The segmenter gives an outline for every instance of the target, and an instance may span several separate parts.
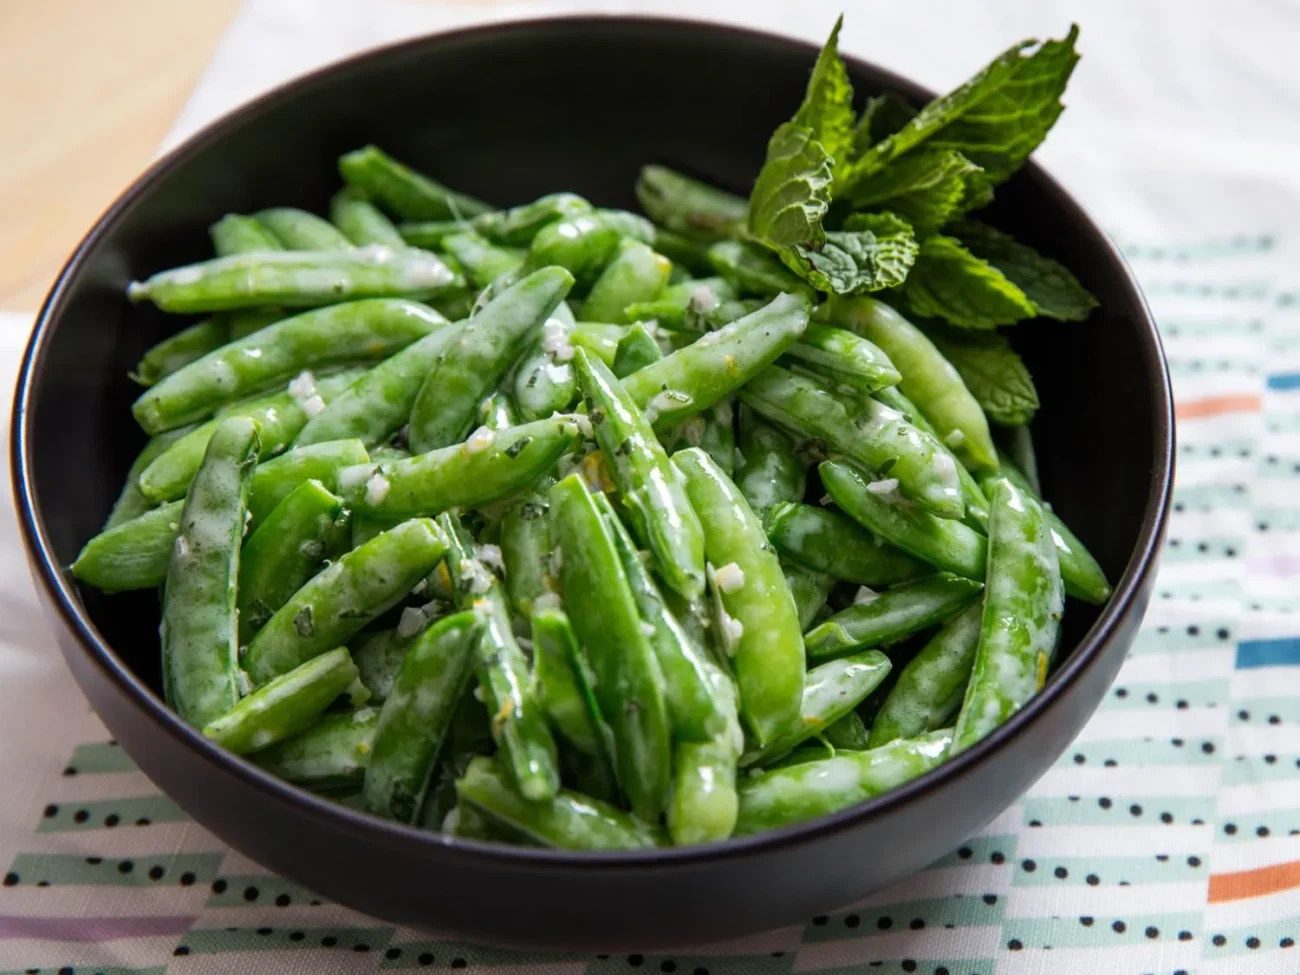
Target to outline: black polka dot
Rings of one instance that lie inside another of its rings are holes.
[[[1173,815],[1166,811],[1160,814],[1160,818],[1162,823],[1169,824],[1173,823],[1174,819]]]
[[[1268,717],[1268,723],[1271,725],[1276,725],[1281,723],[1281,719],[1277,714],[1273,714]]]
[[[1116,697],[1120,698],[1124,698],[1128,696],[1128,689],[1121,687],[1120,688],[1116,688],[1115,693]]]
[[[385,958],[389,960],[395,960],[401,957],[403,951],[399,948],[394,947],[386,950],[385,954]]]
[[[676,971],[677,967],[676,962],[672,960],[664,960],[660,966],[660,970],[667,975],[670,975]],[[774,952],[772,956],[776,957],[782,954],[781,952]]]
[[[213,893],[219,895],[225,892],[228,886],[228,882],[224,879],[216,879],[211,885],[211,889]]]
[[[305,939],[305,933],[301,931],[293,931],[289,936],[290,941],[300,941]]]
[[[1200,632],[1199,626],[1192,624],[1187,627],[1186,631],[1189,636],[1198,636]],[[1201,543],[1198,547],[1201,551],[1205,551],[1209,548],[1205,543]]]
[[[321,939],[321,945],[325,947],[333,947],[338,944],[338,939],[333,936],[326,936]]]
[[[276,906],[283,907],[289,906],[291,903],[291,896],[285,893],[282,893],[276,897],[275,902]]]
[[[20,878],[17,873],[10,871],[5,874],[2,882],[4,886],[9,887],[15,886],[20,882]]]
[[[80,824],[89,821],[89,810],[82,809],[75,812],[73,818],[75,822]]]
[[[1021,865],[1023,870],[1028,873],[1033,873],[1036,869],[1036,863],[1031,859],[1025,859]]]
[[[1273,754],[1267,754],[1263,756],[1265,764],[1275,764],[1277,760],[1277,756]]]
[[[983,894],[983,902],[987,905],[991,906],[996,904],[998,900],[997,894]]]
[[[1132,804],[1129,808],[1130,814],[1136,817],[1141,816],[1143,811],[1142,807],[1138,804]]]
[[[1063,866],[1057,866],[1054,871],[1054,875],[1059,879],[1065,879],[1068,875],[1068,870]]]
[[[1201,748],[1202,752],[1206,754],[1211,754],[1215,752],[1215,745],[1211,742],[1207,741],[1202,743]]]
[[[353,946],[352,951],[359,953],[364,953],[369,952],[370,949],[367,943],[362,942]]]
[[[949,970],[944,966],[937,966],[934,972],[934,975],[950,975]]]
[[[1108,797],[1103,797],[1098,798],[1098,805],[1103,809],[1110,809],[1112,805],[1112,800]]]
[[[1248,721],[1250,717],[1249,711],[1243,709],[1238,711],[1238,718],[1243,721]]]
[[[1191,932],[1186,930],[1183,930],[1178,933],[1178,941],[1188,941],[1193,939],[1193,936]]]
[[[187,871],[182,874],[179,879],[180,886],[190,886],[194,884],[196,880],[196,875],[192,872]]]
[[[1018,951],[1022,950],[1023,946],[1022,942],[1017,939],[1011,939],[1007,944],[1007,948],[1012,951]]]
[[[893,924],[892,918],[888,916],[881,916],[877,922],[877,927],[881,930],[887,930],[891,928]]]
[[[1212,939],[1213,944],[1218,947],[1221,947],[1226,944],[1226,937],[1221,934],[1215,934]]]
[[[1000,865],[1005,862],[1005,855],[999,851],[995,851],[990,855],[990,860],[993,864]]]
[[[1221,628],[1216,631],[1216,635],[1218,639],[1225,641],[1229,640],[1231,635],[1229,630],[1226,628]]]
[[[118,815],[114,814],[110,814],[104,818],[104,826],[108,828],[116,827],[120,821]]]
[[[1081,765],[1086,763],[1086,757],[1081,753],[1075,753],[1073,757],[1073,761],[1077,764]]]
[[[85,860],[86,863],[92,865],[100,865],[103,861],[103,857],[94,856],[92,857],[86,857]]]
[[[243,899],[250,902],[256,900],[259,896],[260,892],[256,886],[249,886],[244,889],[243,894]]]
[[[1262,838],[1270,835],[1270,831],[1268,827],[1262,825],[1256,828],[1256,835]]]
[[[1081,916],[1079,920],[1082,926],[1089,927],[1094,924],[1094,918],[1091,916]]]
[[[1103,767],[1116,767],[1118,764],[1116,760],[1112,758],[1107,758],[1103,763]]]
[[[134,868],[134,863],[130,860],[124,860],[118,863],[117,868],[118,872],[124,874],[128,874],[132,872]]]
[[[75,776],[77,773],[77,769],[72,766],[68,766],[63,770],[62,774],[65,776]]]
[[[267,936],[272,935],[273,929],[269,927],[262,927],[257,929],[256,933],[260,936]]]
[[[1154,704],[1158,702],[1158,697],[1159,696],[1152,692],[1146,695],[1146,702]]]
[[[1260,948],[1260,940],[1254,936],[1250,936],[1245,941],[1246,947],[1253,950]]]
[[[1279,942],[1279,948],[1290,948],[1294,946],[1295,942],[1291,937],[1282,937]]]
[[[425,952],[420,955],[417,960],[420,965],[426,967],[432,965],[434,961],[434,957],[431,953]]]
[[[644,957],[639,954],[632,954],[627,957],[627,963],[633,967],[640,967],[644,962]],[[452,967],[457,967],[453,959]],[[464,967],[464,963],[458,967]]]
[[[156,865],[150,869],[148,875],[151,880],[160,880],[165,874],[165,869],[161,866]]]
[[[1098,876],[1094,874],[1090,874],[1086,876],[1085,880],[1088,885],[1096,886],[1101,882]]]
[[[1187,863],[1190,867],[1197,868],[1201,865],[1202,861],[1199,857],[1193,855],[1187,858]]]
[[[1117,933],[1124,933],[1126,930],[1126,925],[1124,921],[1120,920],[1117,920],[1112,923],[1112,929]]]
[[[828,916],[816,916],[812,919],[812,923],[816,926],[823,926],[827,924],[829,920]]]
[[[1155,939],[1159,937],[1159,929],[1153,926],[1148,926],[1144,932],[1147,938],[1151,939]]]
[[[859,915],[855,914],[850,914],[844,920],[845,926],[851,928],[859,927],[861,919]]]
[[[910,959],[904,959],[901,963],[901,967],[904,972],[915,972],[917,969],[917,961]]]
[[[190,949],[184,945],[180,945],[173,950],[173,955],[178,956],[184,956],[189,954]]]
[[[1042,821],[1035,819],[1029,821],[1028,825],[1032,828],[1038,828],[1042,826]]]
[[[1184,699],[1177,700],[1175,705],[1177,709],[1188,709],[1190,703]]]
[[[53,818],[57,816],[60,808],[55,804],[50,804],[45,807],[44,813],[45,818]]]
[[[925,921],[920,918],[915,918],[910,921],[909,926],[910,930],[921,930],[925,928]]]
[[[135,826],[140,827],[147,826],[151,825],[151,820],[146,817],[139,817],[135,822]]]
[[[1225,834],[1231,835],[1235,835],[1237,832],[1237,826],[1232,823],[1228,823],[1223,826]]]
[[[961,859],[970,859],[974,853],[969,847],[960,847],[957,852],[957,856]]]

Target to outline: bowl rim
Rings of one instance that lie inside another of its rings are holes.
[[[185,723],[132,671],[94,627],[52,549],[34,495],[30,417],[33,388],[42,372],[48,339],[65,310],[67,293],[91,252],[137,202],[146,197],[166,174],[257,114],[384,59],[404,56],[450,43],[480,40],[538,28],[599,29],[614,23],[636,28],[707,33],[782,48],[814,60],[819,48],[799,38],[702,18],[576,14],[512,19],[429,33],[368,49],[297,76],[233,108],[193,133],[152,163],[100,215],[61,268],[37,316],[19,368],[11,417],[10,460],[16,509],[32,573],[88,659],[177,743],[297,813],[330,821],[333,827],[365,834],[369,842],[408,849],[412,843],[435,855],[539,869],[624,870],[631,868],[674,868],[775,852],[851,830],[868,820],[901,810],[946,783],[974,774],[1010,739],[1028,731],[1084,673],[1098,664],[1106,644],[1129,616],[1155,566],[1171,503],[1174,441],[1172,387],[1159,333],[1134,275],[1114,242],[1070,193],[1031,158],[1021,171],[1058,207],[1068,212],[1103,246],[1131,308],[1142,348],[1147,382],[1154,392],[1154,466],[1137,542],[1106,606],[1068,657],[1029,702],[985,739],[921,776],[855,806],[802,823],[711,844],[632,851],[570,851],[502,845],[463,839],[372,816],[278,779],[242,757],[227,752]],[[935,97],[928,89],[864,59],[843,55],[850,69],[914,100]]]

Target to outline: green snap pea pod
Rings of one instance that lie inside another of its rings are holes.
[[[357,188],[404,220],[424,220],[469,219],[492,210],[490,206],[472,197],[453,191],[391,157],[375,146],[370,145],[341,156],[338,162],[339,173],[347,184]]]
[[[226,420],[214,434],[185,500],[167,576],[161,623],[163,678],[166,700],[185,721],[200,729],[232,708],[239,699],[239,675],[236,609],[236,584],[246,512],[245,502],[257,456],[256,424],[244,417]]]
[[[628,394],[641,408],[652,412],[654,425],[662,429],[688,416],[702,411],[753,380],[803,334],[808,322],[809,306],[803,296],[782,294],[760,309],[714,332],[627,377],[622,384]]]
[[[576,394],[576,381],[571,363],[573,351],[571,336],[576,324],[568,305],[562,301],[543,325],[541,336],[523,356],[516,367],[509,385],[523,421],[541,419],[570,406]]]
[[[607,762],[607,747],[598,705],[582,669],[577,641],[567,616],[559,609],[541,609],[531,616],[531,633],[533,644],[534,672],[539,700],[555,728],[563,738],[582,754]]]
[[[805,674],[805,661],[797,610],[776,555],[768,543],[764,529],[736,487],[699,448],[692,448],[674,454],[673,463],[682,476],[688,497],[704,528],[705,553],[714,570],[713,587],[725,613],[719,618],[723,644],[728,653],[739,690],[741,715],[760,747],[782,734],[798,717]]]
[[[474,759],[457,784],[457,792],[461,804],[473,807],[496,823],[523,834],[540,845],[554,848],[578,850],[642,849],[658,846],[658,838],[652,831],[627,814],[604,802],[565,789],[547,801],[527,801],[515,791],[500,764],[482,756]]]
[[[460,839],[466,839],[482,842],[503,843],[512,845],[537,846],[530,838],[491,819],[474,806],[463,803],[457,803],[442,820],[443,825],[439,830]],[[451,786],[453,801],[455,797],[455,780]]]
[[[341,231],[319,216],[297,208],[278,207],[260,211],[253,216],[281,243],[283,249],[298,251],[326,251],[350,248],[353,244]]]
[[[143,386],[150,386],[210,352],[234,340],[242,338],[286,317],[282,311],[272,308],[221,313],[186,328],[154,345],[146,352],[130,375],[132,380]]]
[[[228,214],[210,226],[209,233],[215,252],[219,256],[253,252],[283,250],[285,245],[263,223],[254,217],[232,214]]]
[[[777,257],[759,245],[740,241],[728,240],[715,243],[709,248],[708,257],[716,273],[729,280],[743,293],[767,297],[772,297],[782,293],[801,294],[813,300],[814,290],[793,272],[786,268]]]
[[[594,283],[578,314],[585,320],[607,321],[620,324],[627,322],[624,309],[632,303],[657,300],[665,288],[672,268],[671,262],[646,244],[631,238],[623,238],[614,255]]]
[[[123,487],[106,520],[102,530],[107,531],[137,518],[153,508],[155,503],[139,487],[139,477],[157,457],[161,456],[173,443],[189,432],[185,427],[152,437],[137,456],[128,470]]]
[[[792,442],[783,432],[755,415],[752,410],[742,406],[740,411],[737,468],[734,480],[753,511],[766,521],[771,510],[781,502],[800,502],[804,497],[807,479],[807,465],[795,452]]]
[[[397,231],[406,245],[429,250],[437,250],[446,238],[472,228],[472,224],[453,219],[428,221],[404,222],[397,225]]]
[[[882,543],[852,520],[835,511],[804,504],[781,503],[771,509],[768,521],[768,538],[782,555],[805,568],[830,575],[834,579],[872,587],[893,585],[922,577],[930,572],[929,567],[891,545]]]
[[[605,323],[576,322],[570,334],[569,341],[575,348],[580,347],[597,356],[608,366],[612,367],[617,351],[618,345],[629,330],[628,326],[624,326]]]
[[[515,785],[527,800],[539,803],[555,796],[559,784],[556,746],[545,719],[544,712],[532,688],[527,661],[514,636],[502,584],[476,557],[473,541],[457,517],[447,512],[438,519],[450,541],[447,565],[457,606],[462,609],[473,608],[484,617],[485,625],[476,644],[478,684],[491,720],[492,735],[500,747],[502,759]]]
[[[630,326],[627,332],[619,342],[612,365],[612,371],[615,376],[621,379],[662,358],[663,353],[650,331],[642,324],[638,323]]]
[[[349,648],[352,658],[358,669],[360,681],[370,693],[369,703],[376,705],[384,703],[388,696],[406,655],[416,636],[402,636],[395,628],[360,634],[352,640]]]
[[[978,598],[982,588],[978,582],[948,573],[940,574],[896,586],[836,613],[805,635],[805,644],[809,657],[815,659],[836,656],[864,647],[888,646],[947,619]]]
[[[945,624],[926,645],[905,667],[877,713],[871,729],[869,747],[878,747],[899,738],[911,738],[948,725],[959,710],[973,667],[983,619],[983,605],[976,601]]]
[[[679,479],[648,422],[625,389],[602,362],[579,349],[575,362],[580,389],[588,402],[593,431],[620,496],[620,504],[636,539],[652,552],[658,572],[668,585],[688,600],[696,600],[704,593],[705,577],[704,542],[699,520],[688,502]]]
[[[962,522],[938,517],[918,507],[905,506],[870,488],[871,482],[862,472],[843,462],[829,461],[821,464],[819,470],[824,486],[838,507],[869,531],[907,553],[938,568],[975,580],[984,580],[988,540]]]
[[[887,356],[874,344],[850,331],[813,322],[809,325],[800,341],[790,348],[785,357],[837,385],[844,385],[854,392],[868,393],[898,384],[902,376]]]
[[[1064,598],[1057,554],[1050,527],[1038,503],[1005,477],[992,488],[987,580],[980,637],[970,678],[954,730],[953,755],[972,746],[1004,722],[1042,688],[1057,643]]]
[[[768,419],[801,435],[823,442],[828,451],[842,454],[893,482],[899,493],[943,518],[960,518],[964,509],[955,463],[935,440],[908,423],[902,414],[870,398],[851,401],[831,393],[812,380],[778,367],[770,367],[743,388],[739,395],[745,403]]]
[[[406,459],[345,469],[339,473],[339,489],[349,507],[367,517],[393,519],[436,513],[458,507],[473,507],[510,496],[536,482],[573,443],[579,430],[568,417],[559,416],[494,432],[473,435],[466,443],[418,454]]]
[[[653,227],[641,217],[621,211],[602,210],[578,215],[547,224],[538,231],[531,241],[528,262],[533,267],[561,266],[570,271],[580,286],[585,287],[592,285],[617,252],[621,241],[627,236],[647,244],[653,236]]]
[[[698,446],[730,477],[734,476],[736,451],[734,424],[734,407],[728,397],[720,401],[703,412],[688,417],[669,429],[660,431],[659,438],[666,450],[671,452],[686,446]]]
[[[1004,454],[1011,462],[1010,466],[1021,474],[1034,495],[1041,496],[1042,492],[1035,449],[1028,423],[1006,429],[1006,439],[1007,449]]]
[[[1104,604],[1111,594],[1111,588],[1101,567],[1083,544],[1054,512],[1044,503],[1027,478],[1016,465],[1008,454],[999,451],[1001,466],[1000,475],[982,475],[983,482],[990,492],[995,489],[996,481],[1004,477],[1021,492],[1039,503],[1049,527],[1057,553],[1060,571],[1068,594],[1096,605]]]
[[[379,535],[340,558],[301,587],[286,604],[279,609],[250,642],[243,666],[255,684],[262,684],[333,647],[343,645],[367,623],[393,606],[436,566],[446,552],[447,540],[431,519],[413,519]]]
[[[952,741],[951,731],[945,730],[913,739],[905,739],[863,752],[844,751],[832,757],[771,770],[753,778],[742,779],[740,787],[740,808],[735,835],[748,835],[813,819],[850,807],[896,787],[940,765]]]
[[[824,607],[835,584],[835,579],[826,574],[807,569],[800,565],[782,561],[782,567],[798,613],[800,627],[803,632],[811,626],[817,615]]]
[[[675,269],[684,269],[695,275],[706,275],[714,273],[708,255],[708,244],[656,226],[651,243],[655,250],[667,257],[673,262]]]
[[[133,302],[148,300],[164,311],[179,313],[209,312],[277,304],[289,307],[308,307],[379,298],[427,298],[459,287],[457,276],[436,255],[412,248],[397,250],[380,245],[345,250],[261,252],[220,258],[159,272],[143,282],[131,282],[126,293]]]
[[[461,442],[474,418],[474,410],[491,389],[496,388],[520,352],[524,340],[547,321],[573,285],[573,277],[561,268],[549,267],[528,275],[495,298],[458,330],[425,379],[412,408],[408,436],[413,450],[419,453]]]
[[[537,600],[554,591],[554,584],[549,572],[552,547],[549,526],[549,507],[545,494],[535,494],[513,504],[507,511],[502,521],[499,541],[505,572],[505,585],[511,606],[520,615],[526,618],[533,614]]]
[[[909,399],[895,386],[877,390],[872,396],[887,406],[900,412],[919,429],[933,437],[940,446],[952,456],[956,469],[965,506],[965,511],[962,521],[982,534],[987,534],[988,500],[976,479],[939,436],[931,424]]]
[[[335,485],[342,470],[369,462],[369,455],[360,440],[340,440],[298,447],[258,465],[253,477],[248,496],[248,511],[253,523],[259,524],[291,493],[304,482],[314,479],[324,484]]]
[[[727,719],[725,702],[719,699],[706,653],[692,638],[667,607],[663,597],[639,555],[634,541],[615,513],[612,505],[602,492],[592,497],[612,537],[640,617],[663,676],[664,693],[676,738],[701,742],[710,740],[725,731]]]
[[[969,468],[995,468],[996,460],[987,418],[956,370],[924,333],[892,308],[870,296],[832,297],[825,308],[829,322],[859,334],[881,348],[901,373],[900,390],[916,404],[944,441]]]
[[[574,193],[560,192],[545,195],[532,202],[504,210],[487,213],[474,217],[471,223],[474,229],[490,240],[509,246],[527,246],[543,227],[559,220],[591,212],[592,208],[588,201]]]
[[[621,236],[648,244],[653,240],[655,229],[653,223],[643,215],[622,209],[602,208],[595,211],[601,221],[618,231]]]
[[[472,676],[476,645],[483,623],[477,612],[467,611],[443,618],[416,638],[405,657],[390,692],[381,709],[363,791],[364,808],[376,815],[409,823],[415,820],[423,804],[434,767],[459,702]]]
[[[743,766],[764,765],[785,755],[806,740],[816,736],[851,712],[884,680],[892,666],[888,657],[878,651],[871,650],[822,664],[808,671],[803,690],[800,714],[791,725],[762,748],[747,753],[740,758]]]
[[[648,821],[656,821],[664,808],[670,787],[671,767],[670,718],[665,700],[664,677],[637,610],[637,606],[610,530],[580,477],[572,474],[550,489],[552,531],[559,558],[565,604],[578,641],[594,676],[594,692],[601,711],[612,732],[614,762],[619,783],[628,796],[634,811]]]
[[[865,750],[870,747],[870,733],[857,711],[851,711],[825,728],[821,735],[822,740],[833,748],[858,751]]]
[[[524,251],[498,246],[472,230],[445,236],[440,245],[440,249],[452,258],[463,271],[470,283],[477,288],[484,288],[493,283],[500,275],[514,273],[523,265],[526,255]]]
[[[143,428],[155,433],[206,417],[222,407],[301,372],[385,358],[445,325],[445,318],[425,306],[397,298],[350,302],[308,312],[280,321],[206,355],[163,379],[138,398],[131,410]]]
[[[255,754],[253,761],[262,768],[281,779],[312,790],[329,792],[361,787],[371,755],[372,743],[379,713],[377,708],[368,707],[325,716],[305,731]]]
[[[737,707],[735,686],[729,677],[711,661],[706,664],[718,698],[725,713],[725,725],[719,733],[707,742],[678,741],[675,748],[673,789],[666,817],[670,835],[677,845],[688,845],[726,840],[733,831],[738,809],[736,785],[737,765],[744,743]]]
[[[694,237],[713,240],[741,236],[747,220],[748,204],[746,199],[726,192],[661,165],[649,165],[642,168],[636,186],[637,199],[651,219],[672,231]]]
[[[240,559],[238,597],[240,646],[246,645],[257,631],[315,572],[329,553],[330,543],[337,530],[337,521],[342,510],[342,502],[319,481],[312,479],[303,482],[269,512],[245,542]]]
[[[209,722],[203,729],[203,734],[237,755],[261,750],[309,728],[325,710],[332,703],[356,681],[358,672],[345,647],[340,647],[320,655],[263,685],[242,699],[227,713]]]
[[[689,279],[668,286],[657,300],[634,303],[624,309],[625,320],[632,321],[655,320],[662,327],[672,329],[688,328],[694,331],[703,331],[708,329],[688,327],[697,324],[697,319],[691,318],[688,323],[688,312],[698,317],[716,309],[724,302],[736,299],[739,295],[734,286],[723,278],[714,276],[701,279]]]
[[[334,195],[330,203],[330,220],[351,244],[358,246],[377,244],[396,249],[408,246],[397,228],[365,195],[352,188],[346,188]]]
[[[144,512],[135,518],[106,529],[86,544],[71,567],[74,577],[107,593],[153,588],[165,582],[180,523],[183,501],[175,501]]]
[[[223,420],[236,416],[248,417],[258,424],[260,447],[259,459],[265,460],[283,451],[308,421],[306,402],[311,398],[287,392],[278,392],[230,406],[213,419],[184,432],[141,471],[138,480],[141,491],[151,500],[160,502],[182,497],[200,463],[212,434]],[[346,370],[308,383],[325,404],[331,401],[361,375],[360,370]]]

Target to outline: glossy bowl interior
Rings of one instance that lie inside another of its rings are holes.
[[[877,889],[949,851],[1018,797],[1074,737],[1113,679],[1146,605],[1170,490],[1172,445],[1170,389],[1158,338],[1138,291],[1113,246],[1059,186],[1032,165],[1000,191],[992,221],[1070,266],[1102,303],[1088,324],[1035,323],[1017,329],[1015,341],[1031,364],[1044,404],[1034,426],[1046,494],[1118,583],[1114,600],[1101,611],[1070,601],[1060,663],[1042,694],[988,740],[933,773],[860,807],[797,828],[707,848],[613,855],[582,855],[455,842],[339,807],[275,780],[208,743],[169,712],[158,698],[157,596],[150,592],[112,596],[77,588],[63,569],[100,526],[143,439],[128,411],[137,391],[126,375],[144,349],[180,324],[122,297],[127,280],[210,254],[206,228],[222,214],[290,204],[321,212],[339,184],[334,161],[344,151],[372,141],[457,188],[504,205],[565,188],[604,205],[636,208],[632,187],[640,165],[662,161],[744,194],[762,159],[767,136],[795,108],[817,51],[801,42],[728,28],[671,20],[578,18],[515,23],[422,38],[355,58],[283,87],[216,122],[145,173],[95,225],[63,271],[41,314],[18,382],[12,451],[17,499],[34,574],[69,666],[114,736],[149,776],[202,824],[247,854],[321,894],[388,920],[490,942],[572,948],[666,947],[737,935],[809,917]],[[849,60],[858,96],[893,89],[919,100],[926,93],[889,73]]]

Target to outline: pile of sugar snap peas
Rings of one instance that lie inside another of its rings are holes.
[[[209,315],[148,350],[133,375],[146,388],[132,409],[148,440],[105,526],[71,567],[80,581],[110,591],[163,587],[161,635],[165,698],[181,717],[217,743],[287,780],[375,814],[462,837],[573,849],[619,849],[710,842],[800,822],[856,804],[927,771],[990,733],[1041,688],[1056,645],[1065,592],[1097,604],[1110,595],[1103,571],[992,440],[981,408],[922,331],[874,297],[837,297],[822,303],[773,257],[735,240],[703,244],[630,212],[598,208],[567,192],[498,211],[367,147],[344,156],[328,220],[289,207],[221,219],[210,230],[217,257],[130,285],[129,296],[169,312]],[[726,196],[662,167],[646,167],[638,191],[656,217]]]

